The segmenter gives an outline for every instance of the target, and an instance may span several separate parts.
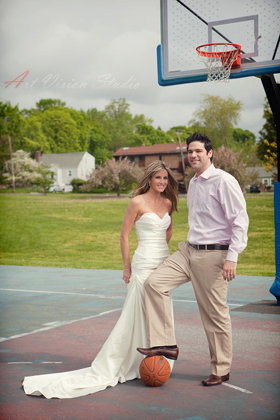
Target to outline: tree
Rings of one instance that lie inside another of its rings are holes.
[[[248,130],[244,130],[240,128],[234,128],[232,132],[232,141],[235,148],[240,150],[244,148],[245,147],[251,147],[255,145],[256,141],[256,137],[253,133]]]
[[[270,170],[277,167],[277,133],[276,126],[273,114],[271,110],[267,98],[264,104],[264,111],[263,118],[265,119],[265,123],[262,128],[260,132],[260,140],[257,147],[257,154],[262,163],[265,170]]]
[[[104,111],[97,111],[95,108],[86,112],[92,120],[101,123],[104,131],[108,133],[110,137],[110,141],[108,145],[108,151],[114,152],[120,148],[130,145],[132,146],[136,145],[135,142],[138,144],[140,140],[136,137],[132,136],[136,133],[138,124],[151,124],[152,120],[146,117],[142,114],[133,116],[129,111],[130,105],[126,102],[125,98],[121,98],[118,100],[113,100],[106,106]]]
[[[36,181],[35,183],[41,187],[44,195],[46,194],[46,192],[53,183],[52,175],[54,174],[53,170],[52,172],[49,167],[40,163],[38,166],[37,170],[39,175],[36,179]]]
[[[51,151],[50,145],[46,135],[43,130],[42,123],[37,115],[32,114],[25,119],[25,125],[24,129],[21,143],[21,147],[25,150],[30,152],[34,156],[36,150],[40,150],[43,153],[50,153]]]
[[[91,121],[89,137],[89,145],[87,151],[95,157],[97,163],[104,163],[107,159],[112,157],[112,153],[107,148],[110,141],[110,137],[108,133],[104,132],[101,124],[96,121],[95,123]]]
[[[18,106],[13,107],[10,102],[5,102],[7,103],[0,102],[0,171],[4,170],[5,162],[10,158],[8,135],[10,135],[12,142],[13,150],[17,150],[21,146],[22,134],[23,129],[25,125],[25,121],[19,110]]]
[[[240,128],[234,128],[232,132],[232,139],[231,146],[234,151],[240,151],[240,158],[246,162],[250,166],[256,166],[260,163],[256,152],[257,148],[256,141],[256,137],[253,133],[248,130],[244,130]]]
[[[44,153],[61,153],[87,151],[95,156],[97,163],[104,161],[112,155],[108,150],[108,145],[110,141],[110,135],[104,132],[100,123],[91,118],[96,116],[97,110],[90,112],[79,111],[65,107],[65,103],[58,100],[49,99],[36,102],[37,109],[32,112],[25,111],[25,127],[23,135],[22,146],[23,149],[29,151],[34,155],[35,151],[39,150]]]
[[[51,107],[65,107],[66,103],[61,101],[60,99],[41,99],[40,101],[36,103],[36,108],[42,112],[46,111],[47,110]]]
[[[231,145],[232,133],[235,123],[236,125],[242,109],[242,103],[239,101],[235,101],[231,96],[226,100],[221,98],[220,96],[204,95],[204,98],[198,110],[195,111],[193,119],[188,123],[193,126],[194,131],[197,131],[207,135],[212,141],[215,149],[217,149],[224,144],[224,145],[229,146]]]
[[[170,128],[166,133],[166,134],[169,138],[170,139],[169,142],[173,141],[176,142],[178,141],[178,136],[177,134],[178,132],[182,134],[180,134],[180,138],[182,143],[186,143],[187,138],[195,132],[192,127],[188,127],[181,125],[179,126],[175,126]]]
[[[267,147],[266,153],[264,156],[264,161],[263,166],[266,171],[270,171],[277,166],[277,145],[276,141],[271,143],[267,142],[269,141],[265,139],[264,141],[268,148]]]
[[[25,117],[36,114],[39,114],[51,108],[64,108],[66,104],[67,103],[63,102],[59,99],[41,99],[40,101],[36,103],[36,108],[26,109],[22,109],[22,113]]]
[[[236,178],[240,185],[243,190],[246,183],[252,184],[256,182],[259,176],[258,170],[254,170],[248,173],[247,168],[247,164],[242,160],[241,156],[241,151],[237,152],[234,151],[230,148],[223,145],[218,150],[214,152],[213,158],[213,162],[216,168],[220,168],[220,169],[224,170]]]
[[[130,184],[139,182],[143,174],[142,170],[133,163],[129,162],[126,157],[125,159],[116,161],[117,160],[107,160],[104,165],[101,165],[92,172],[89,177],[87,184],[81,187],[84,191],[88,191],[92,188],[101,186],[108,189],[109,191],[113,190],[113,189],[117,191],[117,195],[120,196],[120,192],[126,189]]]
[[[35,185],[33,184],[41,185],[44,191],[52,182],[51,176],[52,172],[49,168],[44,165],[38,163],[30,157],[30,153],[22,150],[19,150],[13,153],[14,174],[15,178],[15,182],[17,185],[24,186]],[[11,161],[6,161],[6,171],[4,174],[7,183],[12,183],[12,176]]]
[[[121,147],[125,146],[128,139],[133,131],[133,118],[129,110],[130,106],[123,97],[119,100],[112,100],[105,108],[104,129],[110,134],[111,138],[110,144],[108,146],[110,151],[116,151]]]
[[[39,119],[42,125],[42,130],[48,142],[51,153],[64,153],[84,151],[82,146],[80,143],[80,138],[81,134],[77,126],[77,122],[73,118],[71,114],[67,109],[51,107],[40,115]]]
[[[142,146],[144,143],[147,147],[155,144],[166,143],[170,142],[170,138],[164,131],[160,129],[156,129],[151,125],[145,123],[141,123],[136,126],[136,132],[131,134],[128,141],[126,145],[131,147]]]

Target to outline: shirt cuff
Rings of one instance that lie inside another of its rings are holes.
[[[236,262],[237,264],[238,257],[238,253],[235,252],[229,249],[226,260]]]

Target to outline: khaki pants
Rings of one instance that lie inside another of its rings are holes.
[[[194,249],[186,242],[180,242],[179,250],[165,260],[145,282],[145,299],[147,322],[148,346],[152,347],[176,344],[173,321],[170,304],[169,292],[184,283],[191,281],[194,289],[201,317],[207,337],[210,351],[211,363],[211,373],[221,376],[229,372],[232,359],[232,344],[231,323],[227,301],[228,282],[222,277],[223,267],[228,251],[215,250],[211,251]]]

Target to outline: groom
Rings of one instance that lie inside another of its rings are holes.
[[[209,344],[211,363],[211,375],[201,383],[207,386],[220,384],[225,381],[229,380],[232,357],[232,342],[231,323],[227,301],[228,282],[235,278],[238,255],[245,249],[247,242],[248,219],[245,200],[237,180],[229,174],[215,167],[212,163],[213,153],[213,144],[207,136],[199,133],[195,133],[187,139],[187,148],[189,164],[197,172],[190,182],[187,196],[189,229],[187,238],[188,242],[180,242],[178,251],[166,259],[164,263],[149,276],[145,283],[145,301],[146,309],[148,342],[151,348],[137,350],[146,356],[162,355],[170,359],[177,359],[179,352],[175,337],[169,296],[169,292],[184,283],[191,281],[194,289],[201,317]]]

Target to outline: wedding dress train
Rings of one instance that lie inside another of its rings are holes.
[[[119,382],[123,382],[140,377],[139,372],[139,366],[144,356],[136,351],[137,347],[147,347],[143,285],[146,279],[170,254],[166,240],[166,231],[170,224],[171,218],[167,212],[162,219],[154,213],[145,213],[135,224],[138,240],[138,246],[132,260],[132,273],[128,287],[128,293],[120,317],[110,335],[90,367],[68,372],[47,374],[25,377],[23,383],[23,388],[26,394],[38,396],[42,395],[47,398],[74,398],[94,393],[104,389],[109,386],[113,387]],[[172,369],[174,362],[169,360]]]

